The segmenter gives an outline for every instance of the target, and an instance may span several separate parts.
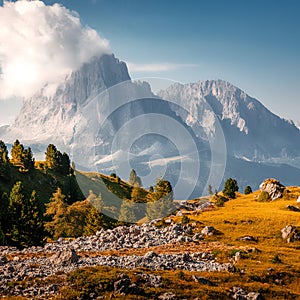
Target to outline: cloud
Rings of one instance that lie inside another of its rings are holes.
[[[127,62],[127,65],[130,71],[133,72],[163,72],[175,70],[184,68],[195,67],[199,67],[199,65],[197,64],[184,64],[164,63],[158,63],[144,64],[140,64],[129,62]]]
[[[78,14],[58,4],[50,5],[46,5],[41,1],[20,0],[16,2],[4,1],[3,7],[0,7],[0,100],[14,96],[29,97],[47,82],[56,82],[60,77],[65,75],[71,71],[79,68],[81,64],[88,61],[91,57],[105,53],[109,53],[109,42],[105,39],[99,36],[96,31],[88,27],[82,25]]]

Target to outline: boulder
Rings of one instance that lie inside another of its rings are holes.
[[[300,203],[300,196],[299,196],[296,202],[299,203]]]
[[[272,200],[275,200],[282,197],[285,189],[285,186],[281,184],[278,180],[271,178],[270,178],[263,181],[260,186],[260,190],[263,191],[267,192],[270,196]]]
[[[214,227],[212,226],[206,226],[202,229],[201,234],[206,235],[213,236],[216,231]]]
[[[209,279],[195,275],[193,275],[192,278],[195,282],[205,285],[211,286],[215,286],[214,285]]]
[[[287,209],[291,211],[298,212],[300,212],[300,208],[296,206],[291,205],[287,205]]]
[[[287,225],[287,226],[282,229],[281,228],[282,238],[285,240],[289,243],[290,242],[292,242],[296,240],[300,240],[300,229],[295,226],[291,225]]]
[[[254,292],[247,293],[245,290],[239,287],[233,287],[231,291],[231,295],[232,299],[241,300],[263,300],[264,298],[260,293]]]
[[[127,274],[121,274],[116,282],[114,282],[114,292],[118,294],[124,294],[124,295],[128,294],[130,289],[131,283],[131,281]]]
[[[257,242],[258,240],[252,236],[246,235],[248,236],[244,236],[237,238],[237,241],[253,242]]]
[[[51,256],[50,261],[55,265],[60,265],[64,266],[71,265],[77,263],[79,258],[74,249],[65,249],[67,250],[57,252]]]
[[[163,294],[159,296],[158,295],[158,299],[163,300],[173,300],[177,299],[176,295],[174,293],[170,292],[167,292]]]

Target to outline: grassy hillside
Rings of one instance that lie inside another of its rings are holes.
[[[34,169],[33,169],[28,172],[23,173],[19,171],[19,168],[11,165],[9,167],[10,172],[10,176],[0,180],[0,188],[2,192],[9,193],[13,185],[18,181],[22,182],[27,193],[31,193],[35,189],[37,193],[42,202],[48,202],[54,192],[60,187],[65,195],[69,195],[72,201],[82,200],[84,197],[77,183],[75,176],[71,175],[65,176],[51,170],[47,170],[40,167],[40,162],[37,162]]]
[[[265,295],[265,299],[300,299],[300,242],[288,243],[281,238],[281,229],[290,224],[300,226],[300,213],[291,211],[286,208],[287,205],[295,205],[297,197],[300,195],[300,187],[289,187],[285,196],[281,199],[270,202],[257,202],[259,191],[253,193],[248,195],[238,194],[236,199],[226,202],[224,207],[216,208],[199,214],[191,213],[187,213],[191,223],[195,222],[199,224],[199,230],[205,226],[212,226],[218,230],[218,234],[206,238],[205,243],[206,249],[213,253],[219,261],[228,261],[228,259],[233,259],[236,252],[240,252],[241,258],[236,264],[237,274],[207,274],[209,278],[222,285],[224,291],[233,286],[240,286],[251,291],[260,291]],[[244,236],[253,236],[257,241],[250,242],[244,241],[240,241],[237,239]],[[222,294],[221,288],[207,288],[212,292],[218,290]],[[183,251],[188,251],[192,245],[186,245]],[[175,217],[175,221],[180,221],[180,217]]]

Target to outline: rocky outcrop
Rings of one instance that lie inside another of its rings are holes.
[[[270,178],[263,181],[260,186],[260,190],[263,191],[267,192],[272,200],[275,200],[282,197],[285,189],[285,186],[281,184],[278,180],[271,178]]]
[[[300,227],[299,227],[292,225],[288,225],[282,229],[281,230],[282,238],[288,242],[288,243],[296,241],[300,241]]]

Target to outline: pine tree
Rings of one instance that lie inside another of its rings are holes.
[[[49,144],[46,150],[46,154],[45,152],[46,158],[45,157],[46,162],[46,166],[50,169],[56,169],[58,168],[60,163],[59,160],[59,156],[58,151],[55,145],[51,144]]]
[[[11,154],[11,161],[13,165],[18,166],[22,166],[22,161],[24,150],[24,146],[18,141],[20,140],[16,140],[13,145],[12,147]]]
[[[33,190],[29,199],[27,206],[24,207],[24,211],[25,215],[24,220],[24,231],[26,246],[33,246],[42,245],[44,240],[44,230],[43,215],[40,201],[35,190]]]
[[[212,188],[212,187],[209,183],[208,188],[208,193],[209,195],[213,195],[214,194]]]
[[[22,168],[24,171],[28,171],[34,168],[34,160],[31,149],[29,146],[28,149],[24,149],[22,157]]]
[[[9,210],[9,225],[7,231],[7,237],[10,243],[18,247],[26,247],[36,245],[42,245],[44,236],[43,227],[43,219],[42,212],[40,207],[40,203],[37,196],[35,191],[32,192],[31,197],[26,197],[23,186],[21,182],[17,182],[13,187],[10,194],[8,212]]]
[[[145,203],[146,201],[145,196],[145,192],[139,187],[135,185],[132,190],[131,195],[131,201],[135,203],[140,203],[134,205],[134,213],[137,220],[138,220],[144,217],[146,213],[146,207]]]
[[[63,175],[69,175],[71,171],[71,167],[70,164],[71,164],[68,154],[64,152],[61,157],[60,173]]]
[[[12,148],[11,153],[12,158],[11,161],[14,166],[19,167],[19,171],[24,172],[26,172],[30,170],[34,167],[34,161],[32,153],[31,148],[25,149],[23,145],[18,141],[20,140],[16,140]]]
[[[11,244],[19,247],[22,241],[23,220],[24,216],[23,213],[23,209],[25,202],[24,189],[22,184],[19,180],[13,187],[10,193],[9,204],[9,225],[8,229],[7,236],[8,239]]]
[[[121,204],[119,216],[118,218],[119,222],[126,223],[135,223],[137,220],[134,211],[134,204],[132,201],[128,200],[123,200],[122,204]]]
[[[154,191],[154,192],[148,194],[147,197],[147,204],[146,213],[148,220],[151,220],[161,218],[166,216],[170,214],[175,210],[175,206],[173,200],[173,190],[171,185],[170,182],[164,179],[158,179],[155,186]]]
[[[233,199],[236,197],[235,192],[237,192],[239,189],[237,182],[235,179],[230,178],[228,179],[227,179],[224,186],[223,193],[224,195],[229,197]]]
[[[9,210],[8,212],[9,206],[9,198],[8,194],[4,192],[3,194],[1,191],[0,196],[0,217],[1,227],[4,233],[6,233],[9,228],[10,219],[9,218]]]
[[[63,175],[68,175],[74,172],[75,171],[71,169],[71,162],[69,157],[67,153],[64,152],[63,154],[57,149],[55,145],[51,144],[49,144],[47,148],[45,153],[46,157],[46,164],[47,168],[51,169]]]
[[[86,223],[84,227],[83,234],[83,235],[90,236],[88,235],[93,235],[102,228],[105,227],[105,221],[103,216],[100,211],[96,208],[92,206],[89,211],[86,217]]]
[[[7,148],[5,144],[1,139],[0,142],[0,177],[4,179],[9,179],[10,175],[9,168],[9,161],[8,152]]]
[[[45,229],[56,239],[59,237],[65,237],[66,235],[66,231],[67,221],[66,216],[67,208],[67,204],[65,201],[65,195],[63,195],[61,190],[59,187],[55,193],[54,193],[52,199],[51,197],[50,202],[46,204],[46,211],[44,215],[51,218],[51,221],[45,223]]]
[[[135,186],[135,185],[139,187],[143,186],[142,185],[141,178],[137,175],[135,170],[133,168],[130,173],[129,179],[129,183],[130,185]]]

